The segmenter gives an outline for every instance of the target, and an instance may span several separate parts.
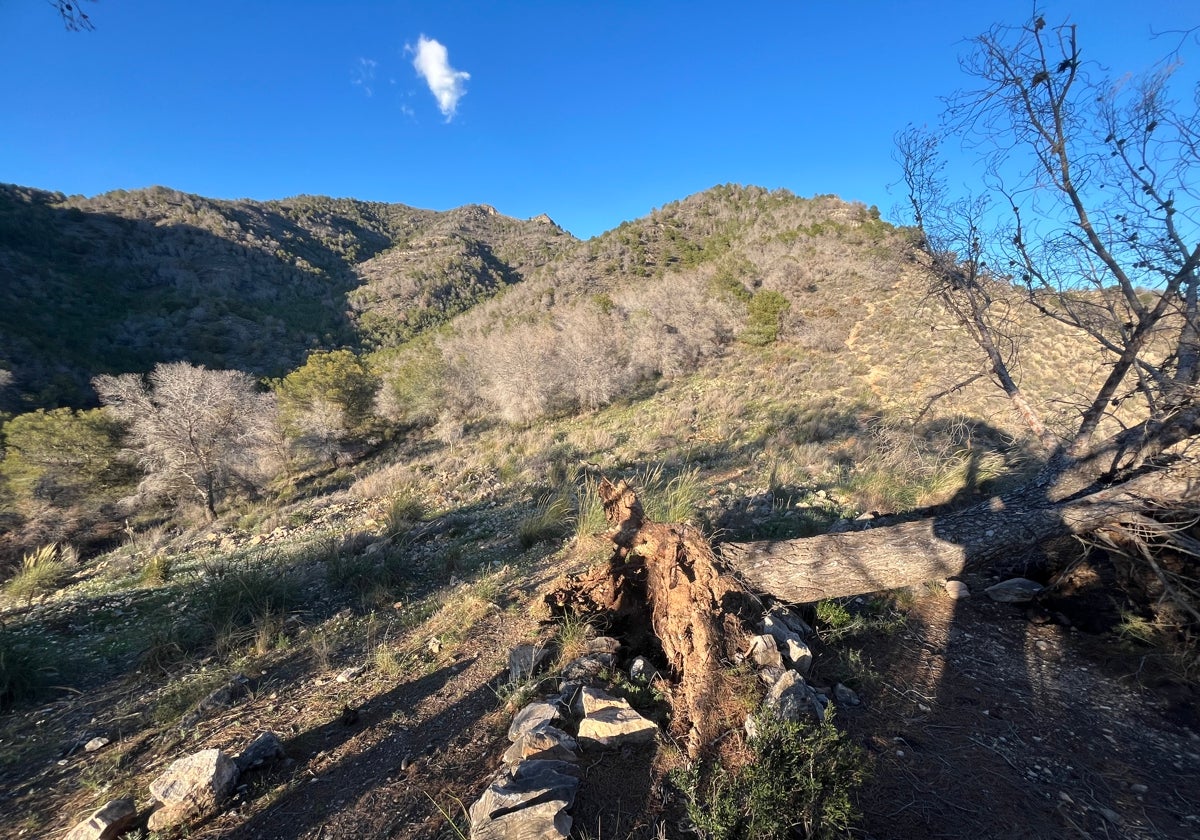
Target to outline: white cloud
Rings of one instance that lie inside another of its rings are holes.
[[[373,96],[373,87],[377,63],[375,60],[368,58],[359,58],[352,81],[352,84],[361,88],[368,97]]]
[[[415,48],[409,47],[415,54],[413,65],[417,72],[426,82],[437,101],[440,110],[448,122],[454,117],[459,99],[466,93],[465,83],[470,77],[469,73],[457,70],[449,65],[447,48],[436,40],[421,35]]]

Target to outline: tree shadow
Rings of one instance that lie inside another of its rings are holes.
[[[251,805],[277,785],[285,785],[283,794],[223,836],[231,838],[276,838],[280,840],[310,836],[315,828],[329,836],[417,836],[416,830],[443,818],[440,796],[447,792],[444,775],[455,775],[454,753],[471,726],[496,707],[496,684],[504,672],[492,676],[415,727],[403,723],[409,711],[445,690],[456,676],[468,670],[477,661],[473,658],[445,666],[412,682],[402,683],[326,723],[297,734],[284,743],[289,766],[265,772],[231,807]],[[361,807],[373,795],[388,803],[386,812]],[[348,748],[351,741],[369,741],[367,749]],[[503,740],[503,733],[495,732],[483,736]],[[474,767],[469,781],[474,783],[480,768]],[[322,760],[341,751],[342,757]]]
[[[1161,838],[1194,836],[1195,826],[1187,823],[1191,782],[1200,771],[1200,756],[1179,747],[1180,730],[1163,720],[1161,699],[1129,682],[1103,653],[1105,645],[1038,606],[995,602],[982,591],[989,585],[1021,573],[1054,583],[1038,550],[984,562],[973,554],[980,542],[964,535],[964,517],[980,499],[966,485],[956,500],[931,518],[933,535],[967,549],[968,567],[960,577],[970,586],[971,597],[959,601],[930,586],[918,591],[905,628],[895,637],[867,640],[857,654],[862,660],[857,678],[865,705],[839,709],[839,718],[872,755],[873,776],[859,795],[865,836],[876,839],[921,837],[1040,838],[1055,836]],[[1023,508],[1052,506],[1044,491],[1025,488],[1018,499]],[[1020,527],[1015,497],[993,497],[992,509],[1009,504]],[[997,519],[981,517],[980,527],[997,526]],[[870,556],[857,561],[869,568]]]

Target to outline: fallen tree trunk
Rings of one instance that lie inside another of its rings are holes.
[[[1094,532],[1128,517],[1192,503],[1197,499],[1194,477],[1184,470],[1149,469],[1115,485],[1077,489],[1084,477],[1080,472],[1045,473],[1043,478],[1011,494],[997,496],[973,506],[939,516],[858,531],[790,540],[722,544],[718,548],[721,559],[754,591],[767,592],[783,600],[799,603],[885,590],[958,575],[970,566],[980,566],[1004,557],[1016,558],[1050,538]],[[1063,489],[1076,489],[1076,494],[1063,497]]]

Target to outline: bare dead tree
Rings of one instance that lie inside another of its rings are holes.
[[[94,0],[51,0],[61,18],[66,29],[70,31],[93,31],[95,27],[89,16],[79,5],[83,2],[94,2]]]
[[[274,415],[274,402],[270,395],[257,393],[252,377],[240,371],[216,371],[182,362],[157,365],[147,378],[134,374],[98,377],[92,382],[103,404],[129,427],[130,443],[146,476],[142,488],[148,492],[178,496],[180,489],[200,502],[208,519],[215,519],[218,503],[231,487],[239,483],[254,483]]]
[[[1197,300],[1200,235],[1197,183],[1200,89],[1177,103],[1171,89],[1182,50],[1197,43],[1194,30],[1162,65],[1142,77],[1108,81],[1083,60],[1075,25],[1050,26],[1037,14],[1025,26],[995,28],[977,38],[962,67],[978,86],[950,96],[940,131],[908,130],[898,135],[898,154],[933,296],[941,301],[988,357],[989,372],[1046,451],[1046,467],[1023,488],[955,513],[862,533],[834,534],[802,540],[723,545],[720,554],[755,588],[799,601],[880,589],[958,573],[969,564],[986,563],[1058,535],[1116,529],[1127,535],[1151,533],[1147,521],[1178,523],[1200,508],[1200,486],[1194,448],[1200,429],[1200,352]],[[1052,435],[1019,385],[1020,335],[1008,313],[1016,302],[1087,337],[1106,370],[1101,384],[1081,401],[1072,429]],[[939,149],[952,137],[960,138],[966,152],[975,153],[980,192],[956,194],[947,187]]]

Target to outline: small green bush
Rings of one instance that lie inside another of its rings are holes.
[[[13,633],[0,629],[0,710],[5,710],[17,703],[36,698],[45,686],[46,671],[52,667],[48,663],[48,652],[37,647],[33,640],[17,638]]]
[[[781,293],[770,290],[761,290],[753,295],[747,304],[748,314],[747,327],[738,338],[745,343],[754,346],[766,346],[778,340],[783,316],[790,307],[790,301]]]
[[[785,840],[792,837],[817,838],[849,837],[849,828],[858,817],[850,797],[864,781],[866,773],[865,757],[829,719],[819,724],[787,722],[767,713],[756,717],[757,736],[748,743],[754,755],[748,763],[732,773],[719,768],[705,781],[695,767],[677,776],[677,780],[689,796],[688,814],[705,840]]]

